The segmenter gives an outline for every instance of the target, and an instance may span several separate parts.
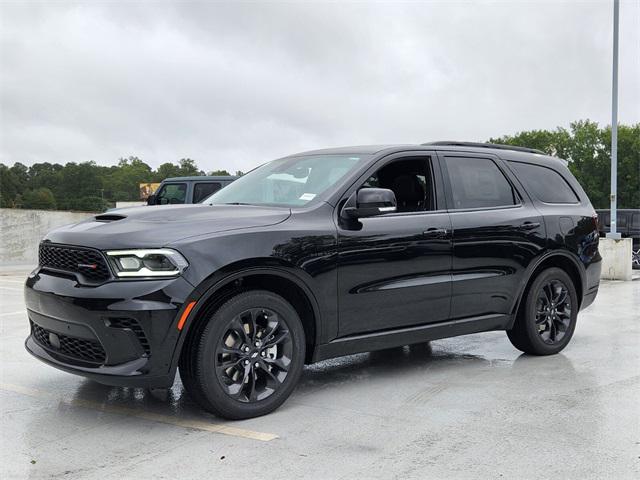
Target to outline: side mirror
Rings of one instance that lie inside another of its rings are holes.
[[[351,219],[369,217],[387,213],[395,212],[397,203],[393,190],[378,188],[362,188],[350,196],[342,209],[341,214],[342,218]]]
[[[153,195],[149,195],[149,196],[147,199],[147,205],[155,205],[156,203],[156,196],[152,194]]]

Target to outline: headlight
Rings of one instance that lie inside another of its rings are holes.
[[[114,270],[118,277],[168,277],[180,275],[187,267],[188,263],[181,254],[174,250],[168,249],[137,249],[135,250],[129,250],[107,251],[106,253]]]

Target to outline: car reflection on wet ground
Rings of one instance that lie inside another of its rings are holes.
[[[108,387],[50,368],[30,357],[22,346],[29,331],[21,291],[26,269],[0,270],[0,321],[2,445],[0,449],[2,478],[174,478],[235,477],[240,471],[257,478],[532,478],[639,478],[640,464],[640,282],[603,282],[596,302],[580,314],[575,336],[563,353],[550,357],[531,357],[514,350],[503,332],[485,333],[330,360],[306,367],[299,387],[282,407],[268,416],[231,423],[200,411],[184,392],[179,380],[165,396],[140,389]]]

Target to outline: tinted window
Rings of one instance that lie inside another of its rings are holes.
[[[181,204],[185,203],[186,193],[186,183],[177,183],[175,184],[165,184],[157,195],[156,198],[156,203],[161,205],[170,204]]]
[[[194,186],[193,203],[198,203],[221,188],[221,184],[217,182],[211,183],[196,183]]]
[[[575,193],[563,177],[557,172],[549,168],[537,165],[513,162],[512,164],[520,180],[528,191],[542,201],[548,203],[578,203],[579,201]]]
[[[515,192],[504,175],[494,162],[490,159],[476,158],[445,157],[452,193],[453,209],[478,208],[485,208],[516,205],[518,201]]]
[[[385,188],[393,191],[396,198],[398,212],[410,212],[430,210],[434,210],[435,193],[430,172],[430,161],[426,158],[412,158],[394,161],[380,168],[363,184],[361,188]]]
[[[640,228],[640,214],[633,214],[632,219],[632,228]]]

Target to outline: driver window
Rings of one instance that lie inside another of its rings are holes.
[[[186,197],[186,183],[179,183],[175,184],[165,184],[160,192],[156,195],[157,201],[156,199],[157,204],[163,205],[170,204],[184,204]]]
[[[382,167],[364,182],[361,188],[385,188],[394,191],[397,203],[397,212],[414,212],[435,210],[435,192],[430,171],[430,160],[426,158],[407,158],[394,161]]]

